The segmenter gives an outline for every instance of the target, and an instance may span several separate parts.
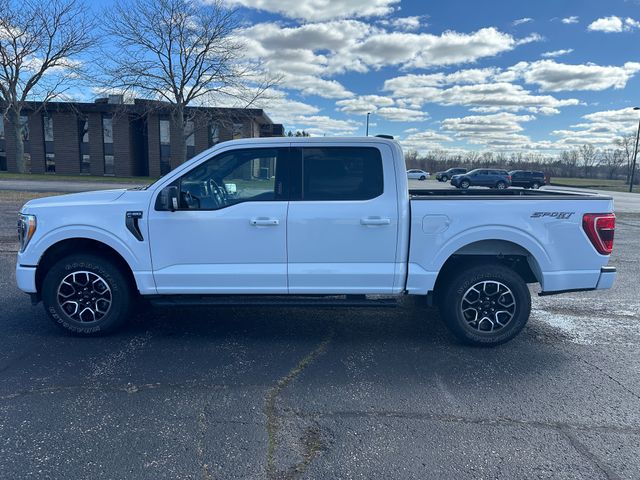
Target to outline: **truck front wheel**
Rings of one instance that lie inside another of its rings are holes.
[[[42,299],[47,314],[57,325],[70,332],[87,336],[110,332],[121,326],[128,318],[132,303],[132,290],[128,280],[114,263],[104,257],[88,254],[74,254],[63,258],[54,264],[47,272],[42,285]]]
[[[525,282],[515,271],[501,265],[485,263],[468,268],[452,276],[443,289],[442,296],[439,300],[441,314],[446,325],[456,338],[465,343],[480,346],[494,346],[507,342],[517,335],[525,325],[529,317],[531,305],[530,292]]]

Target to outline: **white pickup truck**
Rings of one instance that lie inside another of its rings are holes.
[[[18,221],[20,244],[16,271],[17,285],[37,303],[41,299],[50,318],[66,330],[87,335],[110,331],[123,324],[140,296],[160,305],[244,305],[387,306],[405,295],[419,295],[439,307],[444,321],[456,337],[470,344],[495,345],[515,337],[529,318],[531,298],[527,283],[540,283],[541,294],[611,288],[617,273],[607,265],[612,248],[615,223],[612,198],[571,192],[473,189],[466,191],[447,189],[409,190],[403,153],[398,143],[387,138],[363,138],[249,139],[221,143],[195,157],[148,187],[73,194],[29,201],[21,210]]]

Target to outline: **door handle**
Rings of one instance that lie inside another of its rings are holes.
[[[361,225],[372,226],[377,226],[390,225],[392,221],[388,218],[374,217],[368,217],[366,218],[362,218],[360,221]]]
[[[264,218],[260,217],[262,218],[252,218],[249,223],[253,226],[275,226],[279,225],[279,220],[274,218]]]

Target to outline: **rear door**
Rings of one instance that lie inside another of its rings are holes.
[[[315,144],[303,143],[297,149],[299,189],[294,191],[293,182],[287,222],[287,240],[289,292],[295,294],[346,293],[355,294],[392,293],[394,279],[398,229],[398,211],[393,153],[388,145],[375,143],[326,147],[321,143]]]

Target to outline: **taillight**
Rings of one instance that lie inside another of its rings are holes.
[[[616,217],[614,213],[588,213],[583,215],[583,228],[589,239],[595,248],[600,254],[607,255],[611,254],[613,247],[614,240],[615,222]]]
[[[512,176],[510,175],[507,176],[508,181],[511,181],[512,180]]]

